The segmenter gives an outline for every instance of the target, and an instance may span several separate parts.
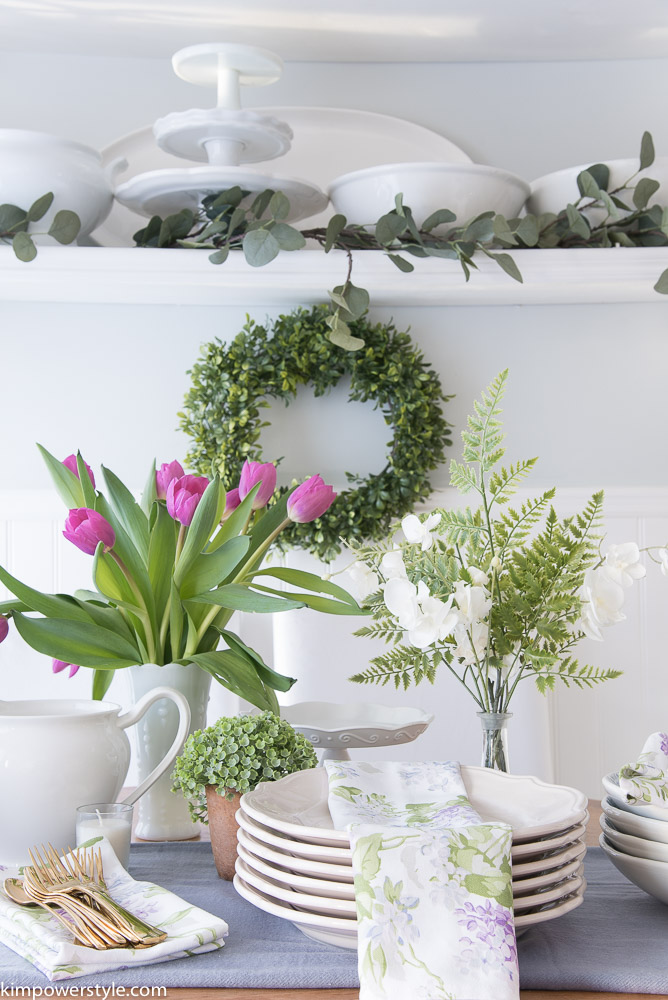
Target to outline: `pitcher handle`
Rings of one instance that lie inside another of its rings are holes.
[[[173,742],[166,755],[147,777],[123,800],[123,804],[132,805],[169,769],[180,752],[188,736],[191,718],[190,704],[182,693],[174,689],[165,686],[155,688],[140,699],[133,708],[118,718],[118,725],[120,729],[125,729],[139,721],[151,705],[157,701],[166,698],[174,702],[179,712],[179,723],[176,735]]]

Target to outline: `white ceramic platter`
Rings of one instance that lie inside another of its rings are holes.
[[[515,776],[480,767],[462,765],[461,774],[471,803],[485,821],[503,821],[512,824],[514,842],[528,841],[560,833],[585,819],[587,800],[583,793],[567,786],[549,785],[532,776]],[[242,795],[241,806],[247,817],[297,840],[346,846],[349,842],[346,832],[334,830],[327,803],[328,783],[326,771],[321,767],[293,773],[275,782],[261,783],[252,791]]]
[[[600,825],[608,841],[621,852],[637,857],[668,863],[668,845],[625,833],[620,831],[603,814],[600,818]]]
[[[265,861],[254,854],[239,842],[237,846],[238,856],[251,868],[257,873],[285,886],[292,888],[296,891],[312,895],[337,899],[354,900],[355,896],[353,883],[340,882],[301,875]]]
[[[265,861],[306,876],[349,883],[353,882],[352,868],[348,866],[319,862],[315,860],[296,857],[274,849],[263,843],[245,831],[240,829],[237,836],[239,843],[253,854]]]
[[[610,859],[617,869],[630,881],[644,891],[658,899],[668,905],[668,863],[641,858],[634,857],[618,850],[608,841],[605,834],[601,833],[599,843],[604,852]]]
[[[512,865],[512,875],[514,879],[530,875],[537,875],[555,870],[573,861],[582,859],[586,852],[586,845],[580,841],[573,845],[539,859]]]
[[[664,823],[668,823],[668,802],[662,807],[645,803],[628,803],[626,795],[619,786],[619,776],[617,772],[612,772],[602,779],[603,785],[609,797],[617,807],[635,815],[657,820]]]
[[[320,941],[353,950],[357,947],[356,921],[296,910],[288,905],[272,899],[262,892],[247,884],[237,873],[233,881],[235,888],[243,898],[265,912],[289,920],[306,935]],[[545,905],[539,909],[515,915],[515,930],[520,933],[530,926],[557,918],[573,910],[582,903],[586,884],[583,880],[577,892],[564,900]]]
[[[616,806],[610,797],[605,797],[601,803],[604,813],[617,829],[624,833],[654,841],[660,843],[668,845],[668,822],[649,818],[632,813],[626,809],[622,809]]]
[[[352,862],[352,852],[349,847],[320,845],[302,841],[293,840],[284,835],[274,833],[266,827],[247,816],[241,808],[236,812],[236,818],[241,828],[259,840],[279,850],[287,852],[296,856],[323,862],[350,866]]]
[[[336,916],[356,920],[357,916],[355,902],[348,900],[309,894],[295,891],[282,885],[271,878],[261,875],[248,865],[238,856],[235,865],[235,870],[243,879],[246,883],[263,892],[271,898],[287,903],[298,909],[308,912]]]
[[[343,173],[400,159],[455,163],[471,163],[466,153],[448,139],[415,123],[391,116],[351,109],[300,107],[273,107],[253,109],[288,122],[294,134],[291,150],[282,157],[271,162],[271,169],[267,171],[267,163],[245,165],[243,169],[249,173],[273,174],[282,177],[303,178],[324,190],[334,178]],[[140,174],[155,170],[188,168],[192,163],[163,152],[156,144],[151,125],[120,138],[101,151],[104,167],[119,159],[127,159],[128,169],[116,178],[120,184]],[[143,218],[116,202],[106,222],[95,231],[94,238],[101,246],[134,246],[132,234],[144,225]],[[332,211],[310,218],[309,225],[325,225]]]

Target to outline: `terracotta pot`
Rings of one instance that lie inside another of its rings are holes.
[[[207,806],[211,843],[215,864],[219,877],[231,881],[235,873],[235,863],[237,855],[237,832],[239,828],[235,815],[239,808],[241,793],[233,792],[233,797],[229,799],[218,793],[215,786],[207,784],[206,789]]]

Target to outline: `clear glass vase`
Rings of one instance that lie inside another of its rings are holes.
[[[509,773],[508,739],[507,730],[508,720],[512,717],[512,713],[478,712],[477,714],[481,721],[483,733],[483,744],[481,766]]]

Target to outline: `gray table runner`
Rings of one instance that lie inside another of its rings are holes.
[[[263,913],[239,897],[231,884],[217,878],[209,844],[145,844],[132,846],[130,870],[135,878],[156,882],[203,908],[226,919],[231,930],[223,950],[148,967],[138,967],[53,984],[7,948],[0,945],[0,985],[7,987],[54,986],[61,988],[90,985],[245,988],[340,988],[357,986],[356,953],[310,940],[289,922]],[[668,994],[668,908],[626,881],[598,848],[589,850],[586,861],[587,892],[580,908],[555,921],[531,927],[518,941],[522,989],[573,990]]]

